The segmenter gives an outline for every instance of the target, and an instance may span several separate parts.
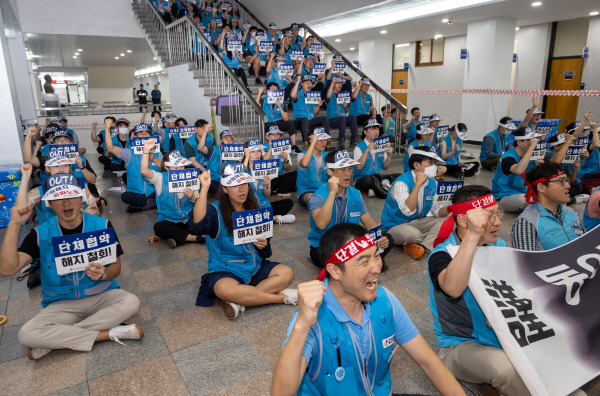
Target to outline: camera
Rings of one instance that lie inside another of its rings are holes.
[[[450,25],[453,23],[453,19],[451,18],[449,18],[447,23]]]

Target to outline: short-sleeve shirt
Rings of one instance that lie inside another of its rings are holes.
[[[344,194],[341,198],[339,195],[335,195],[335,201],[337,210],[337,214],[336,218],[343,219],[346,214],[346,209],[348,198],[348,194],[346,190]],[[324,206],[325,202],[322,197],[316,194],[312,194],[309,200],[308,205],[311,215],[317,210]],[[360,196],[361,202],[361,217],[369,212],[364,201],[362,195]]]

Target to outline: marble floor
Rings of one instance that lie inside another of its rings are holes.
[[[145,336],[141,341],[125,341],[126,347],[113,342],[98,342],[90,353],[83,353],[66,350],[55,351],[36,362],[27,359],[27,349],[18,343],[17,334],[21,326],[40,310],[40,287],[28,290],[25,283],[17,281],[16,277],[0,279],[0,313],[8,317],[8,322],[0,327],[0,395],[101,395],[124,394],[147,395],[268,395],[273,366],[281,349],[289,319],[295,310],[293,306],[273,305],[247,309],[236,321],[227,320],[218,304],[208,308],[195,307],[194,303],[202,274],[207,271],[207,252],[204,245],[190,244],[172,250],[163,242],[149,243],[147,237],[152,236],[156,215],[155,211],[128,215],[117,191],[105,191],[116,183],[108,172],[102,172],[96,154],[88,156],[98,175],[98,189],[109,202],[103,213],[113,222],[124,250],[122,273],[117,280],[122,288],[135,294],[142,300],[139,312],[131,321],[142,324]],[[391,268],[380,279],[382,284],[395,293],[426,340],[435,350],[435,337],[427,297],[426,257],[415,262],[398,248],[394,248],[387,258]],[[319,270],[307,261],[309,254],[307,235],[309,228],[309,213],[296,204],[291,213],[298,219],[293,225],[276,225],[273,241],[273,260],[292,266],[296,275],[295,284],[314,279]],[[438,394],[413,361],[399,349],[394,358],[392,366],[393,390],[399,393]],[[365,199],[370,212],[377,221],[380,217],[384,201],[376,198]],[[491,185],[492,172],[482,171],[466,182]],[[501,237],[507,241],[514,216],[507,214],[502,221]],[[600,395],[600,379],[583,386],[588,395]],[[391,172],[401,172],[402,156],[392,161]],[[584,205],[574,205],[580,214]]]

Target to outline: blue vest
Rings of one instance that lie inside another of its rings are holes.
[[[387,120],[383,119],[383,135],[388,135],[393,136],[395,132],[395,121],[391,120],[393,119],[389,119]]]
[[[211,171],[211,180],[221,181],[221,172],[227,165],[231,164],[235,164],[238,162],[231,160],[221,161],[221,155],[220,146],[213,146],[214,150],[212,155],[206,167],[207,169]]]
[[[355,165],[354,167],[353,182],[356,182],[359,178],[375,174],[380,174],[383,170],[383,166],[385,159],[385,152],[376,152],[374,158],[370,151],[370,153],[366,155],[366,159],[362,169],[359,170]],[[356,146],[364,153],[368,147],[368,143],[366,139],[364,139]]]
[[[509,176],[503,175],[501,167],[504,158],[511,157],[515,159],[518,163],[521,159],[514,148],[512,148],[503,154],[497,166],[492,182],[492,191],[495,198],[501,198],[505,196],[520,194],[525,194],[528,188],[524,185],[524,181],[521,176],[513,173]],[[533,162],[530,161],[530,165],[529,168]]]
[[[299,165],[297,171],[297,190],[299,196],[307,192],[314,192],[322,186],[326,185],[329,178],[326,168],[326,164],[324,160],[324,156],[322,153],[323,162],[323,166],[320,173],[317,173],[317,166],[313,155],[311,157],[310,162],[307,168],[302,169]],[[306,156],[306,150],[302,152]]]
[[[595,218],[591,217],[587,214],[587,210],[589,205],[589,200],[584,210],[583,221],[585,229],[589,232],[590,231],[594,228],[600,224],[600,218]]]
[[[305,96],[303,90],[299,89],[297,94],[298,96],[296,101],[292,101],[294,118],[295,120],[301,118],[306,118],[311,121],[314,117],[314,107],[317,105],[311,104],[305,104]]]
[[[65,300],[70,300],[79,299],[99,294],[109,289],[119,288],[115,279],[105,281],[101,280],[95,281],[89,278],[84,271],[72,273],[60,276],[57,273],[54,252],[52,244],[52,238],[63,236],[58,221],[55,217],[54,219],[36,227],[40,252],[40,264],[42,291],[42,305],[44,308],[53,302]],[[83,232],[99,231],[107,228],[107,219],[83,213]]]
[[[421,122],[415,122],[413,121],[410,126],[407,130],[407,140],[409,141],[412,139],[416,139],[416,128],[418,124],[421,124]]]
[[[459,157],[460,153],[462,150],[462,141],[459,137],[456,141],[456,145],[458,145],[459,149],[452,155],[446,159],[444,161],[449,165],[458,165],[459,163]],[[446,143],[446,147],[447,153],[451,151],[453,149],[453,145],[450,134],[447,134],[442,140]],[[437,149],[440,151],[440,157],[441,155],[441,148]]]
[[[308,365],[296,395],[346,395],[367,394],[360,373],[364,368],[359,365],[360,357],[355,351],[360,345],[354,346],[349,328],[338,321],[324,301],[319,308],[317,319],[320,343],[319,348],[314,354]],[[392,381],[390,371],[390,360],[395,342],[384,349],[384,341],[395,335],[393,306],[383,287],[377,286],[377,297],[372,301],[367,303],[370,307],[370,321],[372,334],[370,350],[373,351],[366,358],[366,369],[369,385],[373,383],[372,393],[376,395],[386,395],[391,394]],[[345,373],[343,380],[337,381],[334,374],[338,366],[337,346],[340,350],[341,363]],[[369,327],[362,330],[369,331]]]
[[[261,208],[271,206],[269,201],[265,194],[264,195],[263,181],[264,180],[260,179],[259,180],[249,183],[257,201]]]
[[[74,162],[71,166],[71,173],[77,178],[80,183],[82,189],[85,189],[87,183],[83,174],[83,173]],[[39,182],[41,186],[46,182],[50,175],[49,173],[45,171],[45,168],[40,169]],[[82,167],[85,167],[87,163],[85,157],[80,155],[79,157],[82,159]]]
[[[271,72],[272,73],[269,75],[267,80],[267,84],[273,82],[277,83],[279,87],[279,89],[282,89],[286,88],[288,83],[284,76],[280,76],[278,72],[278,68],[274,67],[272,67]]]
[[[266,97],[263,101],[263,103],[262,108],[265,113],[267,116],[267,122],[272,122],[277,121],[282,119],[281,111],[277,105],[273,104],[268,104],[268,101]]]
[[[332,92],[330,99],[327,103],[327,107],[326,111],[328,120],[329,119],[347,115],[346,114],[346,112],[344,108],[343,104],[338,104],[337,101],[337,94]]]
[[[586,159],[580,168],[579,167],[578,176],[582,179],[586,174],[598,171],[600,170],[600,149],[596,148],[591,153],[587,160]]]
[[[435,289],[430,276],[429,279],[429,304],[433,315],[434,329],[436,335],[438,347],[451,347],[467,341],[472,341],[484,345],[498,348],[502,348],[493,329],[487,325],[485,316],[468,287],[463,292],[459,298],[451,299]],[[448,252],[447,245],[458,245],[456,235],[454,231],[449,238],[434,248],[430,256],[440,251]],[[488,246],[506,247],[506,243],[499,238],[496,243]],[[467,319],[471,321],[469,329],[460,325],[459,319],[464,321]]]
[[[281,175],[285,173],[285,164],[283,158],[277,154],[272,154],[271,157],[271,159],[273,159],[277,158],[279,161],[279,175]],[[264,145],[266,147],[265,150],[268,151],[270,147],[270,142],[267,141]]]
[[[500,154],[504,154],[506,145],[505,140],[506,136],[501,138],[499,133],[497,129],[488,133],[483,137],[491,137],[494,142],[494,152]],[[485,148],[484,144],[482,143],[480,155],[479,159],[482,162],[488,159]]]
[[[355,100],[351,101],[349,114],[351,115],[358,116],[366,114],[369,114],[372,101],[371,95],[367,93],[366,94],[359,92]]]
[[[408,146],[413,146],[411,147],[415,148],[419,146],[425,146],[430,147],[430,144],[428,140],[424,140],[424,144],[421,144],[415,139],[408,144],[407,149],[404,156],[404,173],[410,172],[409,164],[409,160],[410,156],[408,154]]]
[[[172,150],[170,150],[171,144],[171,140],[175,141],[174,142],[174,149],[180,152],[184,157],[183,143],[179,135],[178,128],[164,128],[165,136],[161,143],[161,151],[166,154]]]
[[[194,208],[194,204],[190,201],[188,197],[184,195],[180,200],[178,197],[178,193],[169,193],[168,172],[162,172],[162,189],[161,194],[156,197],[157,213],[158,215],[157,222],[165,220],[177,223],[182,222],[186,222],[188,218],[188,212]]]
[[[397,225],[406,223],[415,219],[425,217],[429,212],[432,206],[437,187],[437,182],[432,178],[428,178],[427,185],[424,191],[424,206],[420,209],[418,201],[415,213],[412,215],[407,217],[401,212],[396,201],[395,201],[389,193],[386,199],[381,217],[383,231],[387,232],[391,228]],[[414,179],[412,173],[413,172],[406,172],[394,180],[393,183],[402,182],[407,185],[410,193],[415,187]]]
[[[133,148],[131,148],[130,160],[126,167],[127,171],[127,191],[148,196],[152,195],[155,191],[154,186],[146,180],[146,178],[141,175],[141,159],[142,155],[135,154]],[[149,168],[155,171],[160,172],[157,166],[149,159]],[[154,153],[155,157],[159,158],[158,153]]]
[[[204,167],[208,166],[208,161],[206,157],[198,150],[198,146],[199,142],[198,142],[196,133],[185,141],[187,142],[194,151],[196,160],[198,162]],[[206,137],[205,142],[205,146],[213,146],[213,136],[209,134]]]
[[[117,147],[121,147],[123,149],[121,145],[120,141],[118,138],[118,134],[111,138],[112,140],[113,146]],[[117,164],[121,164],[121,160],[117,157],[113,155],[111,155],[111,163]],[[127,149],[131,147],[129,139],[126,139],[126,144],[125,149]]]
[[[233,51],[231,54],[231,58],[230,58],[226,55],[228,55],[227,51],[222,51],[219,47],[219,51],[221,56],[226,64],[233,70],[235,70],[242,67],[238,57],[234,55]]]
[[[223,220],[218,201],[212,204],[217,210],[219,218],[219,230],[215,240],[209,237],[205,239],[208,252],[208,268],[209,272],[225,271],[236,275],[243,279],[245,283],[248,283],[253,275],[258,271],[262,262],[255,247],[252,243],[248,243],[240,245],[234,245],[234,241],[233,236],[229,234]]]
[[[319,229],[316,225],[312,216],[310,216],[310,225],[311,229],[308,235],[308,239],[312,247],[318,247],[322,235],[329,229],[335,225],[341,223],[349,223],[358,224],[360,221],[362,207],[362,203],[360,191],[352,187],[347,187],[346,190],[347,199],[343,217],[338,219],[338,207],[337,200],[334,200],[334,204],[332,209],[331,220],[325,229]],[[325,185],[316,190],[314,194],[320,196],[324,202],[327,198],[329,193],[329,185]]]
[[[527,207],[520,216],[525,218],[528,222],[534,226],[537,232],[540,245],[545,250],[549,250],[563,245],[577,238],[586,232],[581,221],[575,212],[569,207],[562,205],[561,218],[562,224],[545,208],[538,203]]]

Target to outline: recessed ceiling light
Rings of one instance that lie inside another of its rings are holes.
[[[80,49],[77,49],[77,51],[82,52],[84,50]]]
[[[117,60],[120,58],[117,56],[114,58]]]
[[[600,12],[598,11],[593,11],[588,15],[592,16],[596,16],[600,14]]]
[[[447,23],[448,21],[448,19],[446,18],[444,19],[442,19],[443,24],[444,23]]]
[[[73,56],[74,60],[75,59],[79,58],[77,56]]]
[[[157,60],[157,58],[155,57],[152,59]]]
[[[387,32],[387,30],[381,30],[380,33],[382,34],[386,34]]]
[[[125,52],[130,53],[132,52],[132,50],[128,50]]]
[[[517,27],[516,26],[515,31],[519,31],[520,29],[521,28]]]
[[[410,43],[405,43],[401,44],[396,44],[395,47],[405,47],[410,45]]]
[[[75,52],[76,53],[74,55],[78,56],[79,54],[79,52]]]
[[[341,42],[341,39],[337,38],[336,40],[335,38],[335,42]]]
[[[125,56],[125,54],[123,53],[121,53],[120,56]]]
[[[349,49],[350,51],[354,51],[356,49],[354,47],[350,47]]]
[[[436,39],[443,37],[441,34],[436,34],[434,37],[434,39],[438,40]]]
[[[531,6],[535,7],[543,5],[542,4],[542,2],[538,1],[531,3]]]
[[[518,43],[518,40],[514,40],[515,43]]]

